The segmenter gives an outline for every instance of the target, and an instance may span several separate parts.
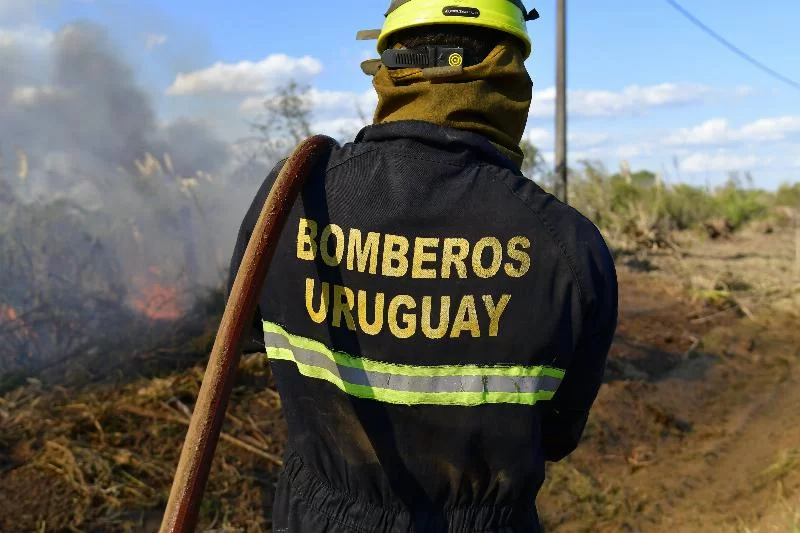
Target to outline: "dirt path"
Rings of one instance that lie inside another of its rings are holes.
[[[631,273],[623,267],[621,271],[621,316],[619,332],[610,357],[608,376],[591,417],[583,445],[567,462],[549,467],[549,478],[539,502],[548,531],[624,531],[652,533],[709,532],[765,533],[775,531],[794,533],[792,521],[800,511],[800,334],[796,317],[761,307],[755,323],[729,302],[699,297],[675,275]],[[742,279],[759,274],[728,262],[723,275]]]
[[[800,486],[800,476],[791,470],[797,467],[800,438],[800,373],[786,369],[785,380],[752,397],[749,405],[739,409],[731,418],[720,425],[721,436],[705,443],[681,465],[680,470],[690,472],[695,478],[707,481],[688,493],[665,517],[659,531],[681,531],[743,530],[746,524],[756,524],[760,518],[780,505],[778,490],[798,507],[797,490]]]

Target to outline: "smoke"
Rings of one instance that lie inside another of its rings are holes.
[[[27,62],[21,51],[12,47],[0,48],[0,116],[4,125],[0,132],[0,146],[18,145],[35,155],[46,155],[55,152],[68,153],[78,166],[97,171],[135,170],[135,161],[147,153],[158,154],[170,153],[183,173],[216,172],[225,166],[228,158],[228,147],[203,125],[186,120],[161,128],[158,123],[150,95],[137,84],[133,71],[114,47],[103,28],[84,23],[65,27],[54,36],[44,62],[49,65],[49,73],[26,68]],[[38,85],[30,85],[35,80],[41,80]]]
[[[200,286],[220,284],[238,224],[271,161],[243,158],[239,150],[218,138],[211,126],[186,118],[164,124],[159,120],[150,94],[137,82],[136,74],[101,26],[85,23],[63,27],[42,47],[20,45],[19,40],[0,40],[0,248],[0,285],[27,287],[28,290],[0,291],[0,327],[5,307],[7,316],[20,316],[34,303],[81,308],[83,295],[74,293],[72,301],[48,301],[40,287],[64,282],[51,271],[61,263],[75,264],[70,283],[88,292],[119,295],[129,309],[159,317],[172,315],[144,300],[154,294],[191,294]],[[20,249],[29,257],[39,251],[46,256],[37,267],[19,268]],[[35,218],[50,216],[71,223],[43,238],[41,227],[58,228],[58,224],[43,224]],[[18,246],[10,252],[9,237],[13,232]],[[58,232],[59,246],[44,241]],[[191,304],[190,296],[180,301],[181,309]],[[1,231],[12,226],[15,232]],[[27,216],[17,214],[25,208]]]

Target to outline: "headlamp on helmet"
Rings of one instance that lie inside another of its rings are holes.
[[[412,50],[389,50],[390,37],[397,32],[414,27],[439,24],[461,24],[489,28],[503,32],[517,38],[523,45],[523,55],[527,60],[532,50],[531,40],[527,30],[526,22],[538,19],[540,15],[536,9],[528,11],[521,0],[393,0],[385,16],[385,23],[381,30],[365,30],[358,33],[357,40],[377,40],[377,52],[382,55],[380,60],[370,60],[362,63],[362,70],[371,75],[382,64],[388,68],[460,68],[459,56],[463,62],[463,50],[445,54],[447,50],[441,47],[424,47]]]

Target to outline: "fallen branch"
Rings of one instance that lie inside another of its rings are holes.
[[[741,300],[735,297],[731,294],[729,298],[750,320],[759,325],[761,325],[760,321],[756,318],[754,314],[741,302]]]
[[[256,440],[260,443],[268,445],[269,443],[268,437],[259,429],[257,423],[253,419],[248,413],[247,419],[255,436],[255,440]]]
[[[117,406],[116,410],[137,416],[181,424],[188,426],[191,420],[178,416],[177,414],[161,413],[130,405]],[[239,439],[222,431],[219,437],[240,448],[263,458],[278,466],[283,466],[283,462],[281,458],[264,450]]]
[[[730,306],[723,309],[710,314],[700,317],[692,319],[691,322],[693,324],[702,324],[706,322],[710,321],[730,311],[731,310],[736,308],[736,306]]]

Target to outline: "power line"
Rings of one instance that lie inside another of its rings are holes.
[[[665,1],[705,32],[742,58],[773,77],[789,85],[795,89],[800,90],[800,83],[797,82],[785,76],[765,65],[748,54],[717,33],[706,25],[674,0],[667,0]]]

